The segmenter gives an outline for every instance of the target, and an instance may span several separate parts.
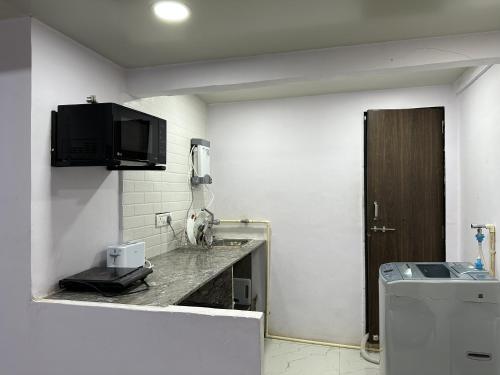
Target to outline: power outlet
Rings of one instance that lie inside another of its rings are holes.
[[[162,213],[157,213],[156,216],[156,227],[164,227],[168,225],[170,223],[171,219],[171,213],[169,212],[166,212]]]

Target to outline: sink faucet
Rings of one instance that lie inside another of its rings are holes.
[[[216,219],[214,218],[214,214],[209,210],[205,208],[201,210],[204,211],[208,213],[210,217],[210,221],[209,219],[208,223],[210,227],[210,228],[214,225],[219,225],[220,223],[220,219]]]
[[[211,247],[213,242],[213,238],[214,238],[212,229],[214,224],[215,225],[219,225],[220,224],[220,220],[215,218],[214,214],[209,210],[205,208],[201,210],[204,211],[209,214],[209,219],[205,220],[201,231],[202,231],[201,237],[202,241],[207,247]]]

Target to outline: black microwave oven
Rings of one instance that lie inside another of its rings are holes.
[[[52,155],[51,164],[56,167],[77,166],[106,166],[110,169],[126,169],[154,167],[158,169],[166,169],[159,165],[166,164],[166,120],[113,103],[95,103],[91,104],[59,105],[58,110],[52,112]]]

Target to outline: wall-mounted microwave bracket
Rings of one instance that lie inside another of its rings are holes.
[[[86,97],[86,103],[91,104],[97,104],[98,102],[96,96],[97,95],[90,95]]]
[[[119,165],[114,165],[112,166],[107,166],[108,171],[109,170],[141,170],[158,171],[162,171],[166,170],[166,166],[160,165],[153,165],[139,166]]]
[[[56,156],[57,138],[57,112],[55,111],[51,111],[51,165],[54,166],[61,166],[58,163]]]

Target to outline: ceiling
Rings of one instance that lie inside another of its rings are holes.
[[[451,84],[468,68],[454,68],[449,69],[415,72],[409,72],[405,71],[385,73],[370,73],[353,76],[336,77],[335,79],[318,81],[291,83],[257,88],[234,90],[230,90],[215,92],[198,93],[199,97],[208,104],[254,100],[273,99],[278,98],[317,95],[333,93],[388,89]]]
[[[16,8],[16,7],[1,0],[0,1],[0,20],[5,19],[11,18],[18,17],[23,15],[23,13]]]
[[[496,0],[183,0],[191,8],[192,16],[185,24],[166,24],[154,18],[151,11],[152,0],[0,0],[0,19],[28,13],[124,67],[140,67],[201,60],[239,57],[252,55],[413,38],[496,30],[500,29],[500,1]]]

